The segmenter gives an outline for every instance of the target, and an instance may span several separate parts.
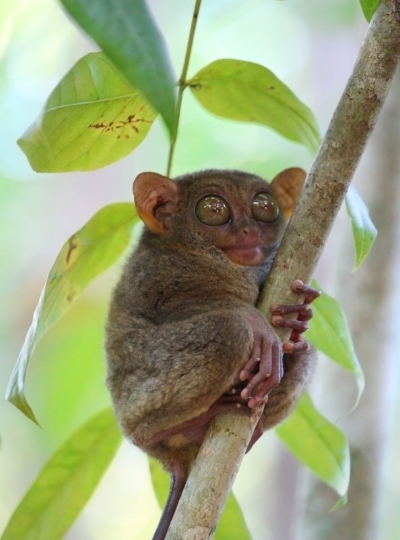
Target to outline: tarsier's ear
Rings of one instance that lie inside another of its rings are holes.
[[[153,233],[162,234],[166,231],[166,222],[171,215],[176,211],[176,206],[179,199],[179,189],[176,183],[170,179],[156,173],[146,172],[138,175],[135,180],[133,186],[133,191],[137,212],[139,216],[145,224]]]
[[[283,211],[285,219],[288,219],[291,215],[298,198],[307,175],[307,174],[302,168],[290,168],[283,171],[276,176],[271,183],[280,207]]]

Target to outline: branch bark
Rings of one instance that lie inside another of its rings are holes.
[[[336,215],[341,204],[385,98],[397,65],[400,53],[400,23],[395,17],[395,0],[383,0],[374,16],[355,66],[309,174],[300,200],[289,224],[262,294],[259,307],[264,314],[268,316],[270,303],[295,303],[299,301],[294,293],[290,293],[290,283],[297,278],[309,282]],[[235,478],[253,430],[262,411],[257,409],[250,418],[234,413],[225,413],[216,418],[211,426],[197,458],[165,540],[207,540],[212,538],[228,494]],[[277,333],[283,341],[288,339],[290,330],[278,329]]]
[[[335,496],[329,488],[313,478],[310,483],[308,498],[308,510],[304,524],[303,537],[309,540],[335,540],[375,540],[379,537],[389,539],[391,530],[382,531],[384,471],[391,470],[388,460],[389,435],[395,427],[393,416],[397,392],[396,383],[400,374],[397,358],[398,347],[397,342],[399,313],[397,290],[400,233],[398,223],[398,211],[400,204],[400,156],[398,150],[400,146],[400,71],[399,69],[368,149],[369,157],[357,173],[361,194],[368,205],[371,217],[379,232],[378,236],[369,256],[353,277],[340,268],[337,277],[337,296],[345,310],[356,350],[362,360],[366,383],[366,388],[357,409],[340,421],[340,427],[347,433],[350,445],[352,465],[348,504],[333,513],[328,511],[335,503]],[[324,373],[323,392],[329,387],[340,387],[340,402],[343,411],[349,410],[354,400],[354,386],[339,373],[330,373]],[[343,241],[342,252],[352,251],[347,238]],[[352,296],[358,298],[357,302],[351,302]]]

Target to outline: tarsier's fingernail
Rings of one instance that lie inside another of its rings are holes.
[[[244,390],[242,390],[241,394],[240,394],[242,398],[247,399],[248,397],[248,392],[245,388]]]
[[[283,351],[286,353],[292,353],[294,350],[294,345],[292,343],[288,342],[287,342],[283,344]]]
[[[297,279],[298,280],[294,280],[292,284],[292,288],[296,290],[299,289],[301,290],[303,288],[304,284],[301,280]]]
[[[260,356],[259,358],[258,356],[255,360],[257,361],[255,362],[260,362],[261,360]]]
[[[233,387],[230,391],[231,394],[236,394],[236,389],[234,388]]]

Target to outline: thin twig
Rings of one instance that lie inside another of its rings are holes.
[[[178,85],[179,86],[173,132],[171,136],[169,156],[168,155],[167,176],[170,175],[179,125],[180,116],[183,94],[183,92],[186,87],[186,80],[187,74],[194,38],[197,23],[202,0],[196,0],[187,46],[182,72]]]
[[[262,295],[259,308],[267,315],[271,303],[294,303],[299,300],[288,292],[292,281],[297,278],[309,282],[331,227],[345,194],[386,95],[397,65],[400,52],[400,25],[395,16],[395,0],[383,0],[374,17],[361,50],[353,72],[336,110],[327,133],[309,174],[303,193],[288,227]],[[228,494],[239,467],[256,421],[254,417],[249,418],[233,413],[226,413],[216,418],[212,424],[197,458],[169,530],[166,540],[209,540],[213,535]],[[279,329],[278,333],[283,341],[288,339],[288,329]]]

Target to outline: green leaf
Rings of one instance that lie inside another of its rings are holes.
[[[377,8],[381,1],[382,0],[360,0],[360,5],[361,3],[362,10],[367,21],[370,22]]]
[[[153,458],[149,457],[149,462],[151,478],[155,494],[160,508],[164,507],[168,497],[170,485],[170,476],[163,468],[160,462]]]
[[[86,33],[94,39],[131,85],[139,90],[153,107],[161,114],[170,132],[173,132],[175,109],[175,78],[171,68],[167,50],[162,36],[155,24],[144,0],[60,0],[66,9]]]
[[[140,144],[147,134],[157,114],[141,94],[124,80],[109,60],[101,53],[93,53],[81,58],[66,75],[50,95],[41,118],[28,129],[17,142],[28,158],[31,166],[36,172],[51,172],[84,171],[96,169],[117,161],[131,152]]]
[[[365,384],[364,375],[356,355],[345,316],[338,302],[326,293],[322,292],[321,296],[314,301],[312,305],[314,314],[311,323],[310,328],[305,335],[307,340],[319,350],[328,356],[343,368],[355,375],[357,385],[358,393],[355,406],[356,406],[362,394]],[[322,289],[314,279],[311,285],[318,289]]]
[[[122,440],[113,412],[108,408],[93,417],[75,432],[55,453],[46,464],[16,509],[4,531],[1,540],[60,540],[67,531],[86,504],[113,458]]]
[[[228,497],[225,507],[215,533],[214,540],[251,540],[250,535],[245,523],[242,512],[232,492]],[[149,458],[151,477],[157,500],[161,508],[165,505],[168,495],[170,482],[168,473],[166,473],[159,462],[152,458]]]
[[[356,190],[351,184],[346,195],[346,206],[348,214],[351,218],[356,254],[356,260],[354,270],[358,268],[368,254],[374,242],[377,235],[377,230],[370,218],[368,209]]]
[[[348,501],[348,498],[347,493],[342,497],[340,497],[333,507],[329,510],[331,511],[334,511],[346,505]]]
[[[114,263],[127,247],[131,238],[132,227],[138,220],[133,204],[127,203],[115,203],[107,206],[98,211],[76,234],[72,235],[62,248],[50,272],[33,317],[33,321],[29,329],[18,359],[10,379],[6,394],[6,398],[18,408],[29,418],[37,423],[35,416],[24,395],[24,385],[27,366],[30,358],[38,342],[51,326],[66,312],[88,284],[96,277]]]
[[[296,97],[292,91],[269,70],[261,65],[249,62],[227,59],[215,61],[198,72],[188,83],[195,98],[210,112],[224,118],[265,125],[273,129],[285,137],[289,139],[305,145],[314,152],[319,146],[321,139],[317,123],[311,110]]]
[[[243,514],[237,501],[232,492],[231,494],[230,492],[220,520],[218,524],[214,538],[214,540],[252,540],[244,519]]]
[[[340,496],[344,496],[348,488],[350,469],[350,454],[347,440],[345,436],[340,430],[321,415],[314,406],[309,395],[304,393],[296,409],[276,430],[279,437],[293,455],[309,468],[316,475],[334,489]]]

